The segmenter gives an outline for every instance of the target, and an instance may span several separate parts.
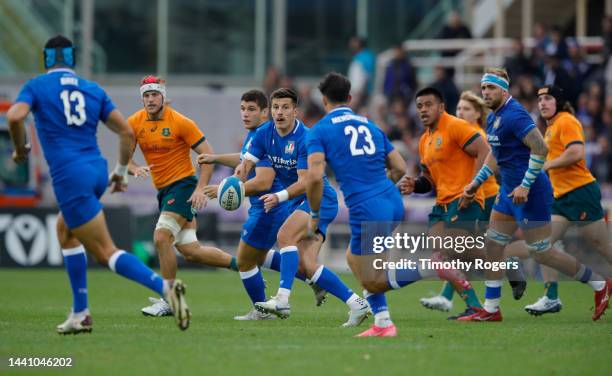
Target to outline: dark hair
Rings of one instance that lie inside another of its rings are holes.
[[[348,102],[349,97],[351,88],[351,84],[347,77],[341,74],[334,72],[329,72],[319,84],[318,88],[322,95],[326,97],[329,101],[336,104],[339,103],[344,103]]]
[[[444,99],[443,96],[440,91],[435,88],[431,87],[425,87],[417,92],[415,96],[415,99],[419,97],[425,96],[428,95],[432,95],[438,99],[440,103],[444,103]]]
[[[62,35],[56,35],[48,40],[45,45],[44,48],[59,48],[72,47],[73,45],[72,41],[66,37]]]
[[[266,96],[262,91],[253,89],[255,90],[250,90],[242,94],[241,99],[241,101],[248,102],[255,102],[260,109],[263,109],[268,107],[268,101]]]
[[[270,95],[270,104],[272,104],[272,100],[275,99],[290,98],[296,107],[298,104],[298,97],[297,93],[293,90],[289,88],[280,88],[276,90]]]

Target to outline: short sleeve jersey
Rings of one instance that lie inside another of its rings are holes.
[[[444,112],[441,116],[437,126],[434,130],[426,129],[420,139],[419,146],[419,152],[422,164],[427,167],[432,177],[436,190],[436,203],[441,204],[447,204],[459,198],[463,193],[465,186],[471,182],[475,173],[474,158],[463,149],[480,136],[477,130],[467,122]],[[484,197],[480,189],[476,196],[476,201],[483,205]]]
[[[205,141],[204,135],[195,122],[170,107],[166,106],[160,120],[149,120],[147,112],[143,109],[135,113],[127,119],[133,129],[136,137],[136,141],[143,153],[147,164],[151,166],[151,173],[155,187],[161,189],[181,179],[195,174],[195,169],[192,162],[190,150]]]
[[[585,137],[583,129],[579,121],[574,116],[567,112],[560,112],[553,120],[552,124],[548,127],[545,134],[545,138],[549,151],[547,155],[547,160],[555,159],[562,155],[568,147],[574,144],[585,144]],[[581,159],[580,161],[572,165],[560,168],[547,170],[553,187],[554,197],[558,198],[575,189],[595,181],[595,179],[587,167],[585,159]]]
[[[97,83],[80,78],[71,69],[54,69],[46,73],[30,80],[23,86],[15,102],[20,103],[27,103],[33,113],[38,136],[46,159],[50,169],[51,176],[55,178],[61,172],[63,168],[71,164],[102,158],[97,142],[96,134],[99,121],[105,122],[115,106],[103,89]]]

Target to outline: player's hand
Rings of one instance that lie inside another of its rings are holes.
[[[528,199],[529,189],[519,185],[507,196],[513,198],[513,203],[518,205],[526,203]]]
[[[187,202],[191,203],[192,207],[196,210],[200,210],[206,206],[208,199],[206,194],[205,194],[203,189],[198,189],[196,188]]]
[[[109,185],[111,193],[122,192],[128,191],[127,190],[128,185],[128,181],[127,176],[125,176],[119,175],[115,173],[112,173],[109,178]]]
[[[278,205],[279,201],[278,197],[275,193],[271,193],[261,196],[260,198],[264,203],[264,209],[266,213],[270,211],[270,210]]]
[[[17,150],[13,151],[12,156],[13,161],[18,164],[23,163],[27,160],[28,156],[29,153],[31,149],[31,145],[28,143],[29,144],[25,144],[22,148],[18,148]]]
[[[217,197],[218,188],[219,186],[217,185],[206,185],[202,190],[205,195],[210,199],[218,198]]]
[[[414,192],[415,184],[415,180],[413,177],[407,176],[403,176],[405,177],[402,177],[399,183],[398,183],[401,194],[405,195],[409,195],[413,193]]]
[[[216,163],[216,155],[214,154],[199,154],[197,158],[197,162],[200,164],[212,164]]]
[[[153,165],[148,165],[150,166],[138,166],[138,167],[131,170],[130,173],[135,176],[133,177],[140,178],[146,178],[150,176],[150,172]]]
[[[459,205],[459,209],[463,209],[466,208],[474,201],[476,192],[477,192],[478,188],[474,183],[471,183],[464,187],[464,191],[461,197],[460,198]]]
[[[547,173],[550,168],[550,161],[546,161],[543,166],[543,171]]]
[[[243,164],[245,163],[241,163],[235,168],[234,175],[237,177],[242,181],[245,182],[247,177],[246,170],[246,166]]]

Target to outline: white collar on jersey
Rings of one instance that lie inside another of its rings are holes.
[[[497,113],[503,109],[513,97],[511,96],[513,95],[510,95],[506,102],[505,102],[503,106],[502,106],[498,109],[494,112]]]
[[[339,106],[341,107],[337,107],[328,112],[329,113],[331,113],[337,111],[344,111],[349,110],[347,111],[352,111],[352,109],[350,107],[346,106]]]
[[[75,74],[74,70],[73,70],[69,68],[55,68],[48,70],[47,73],[64,72]]]

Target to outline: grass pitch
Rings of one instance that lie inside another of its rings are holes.
[[[503,304],[504,323],[463,323],[446,321],[447,314],[421,308],[417,298],[439,291],[439,282],[421,282],[388,294],[391,315],[399,330],[398,338],[355,338],[351,337],[373,323],[371,318],[358,329],[339,328],[347,316],[347,307],[332,297],[321,307],[315,307],[311,289],[297,280],[292,298],[292,315],[289,319],[260,322],[235,322],[232,317],[250,310],[248,299],[237,274],[229,271],[179,271],[179,276],[188,284],[187,299],[194,316],[189,331],[181,332],[171,318],[144,318],[139,309],[148,304],[149,291],[106,270],[90,270],[89,275],[90,306],[94,321],[94,331],[90,334],[59,336],[53,328],[64,320],[71,303],[68,280],[62,270],[16,270],[0,269],[0,285],[3,290],[0,309],[0,373],[32,374],[143,375],[383,375],[506,375],[610,375],[612,354],[612,315],[606,315],[597,323],[591,322],[592,293],[588,287],[574,282],[562,282],[559,290],[564,306],[560,313],[536,318],[526,314],[522,308],[540,296],[543,290],[541,283],[531,282],[523,299],[516,303],[505,284]],[[7,357],[70,356],[74,360],[72,369],[8,369]],[[269,293],[274,293],[278,285],[278,273],[265,272]],[[343,279],[356,289],[357,285],[353,276],[343,275]],[[455,300],[455,311],[463,310],[463,302]],[[481,296],[484,289],[482,283],[475,283]]]

